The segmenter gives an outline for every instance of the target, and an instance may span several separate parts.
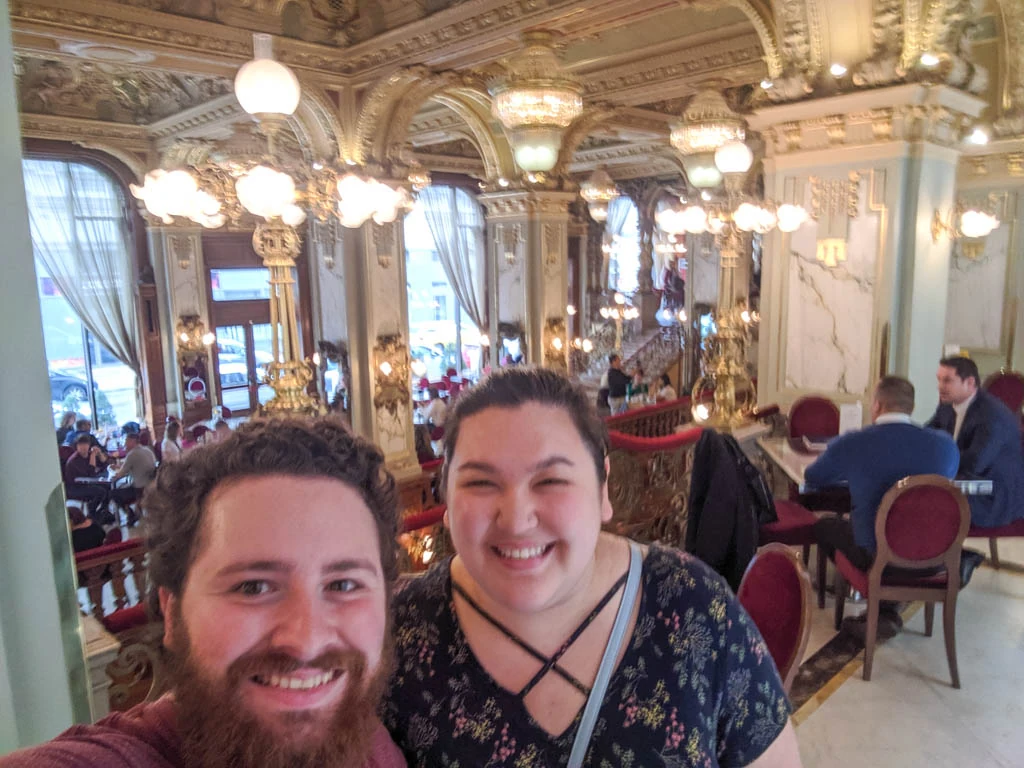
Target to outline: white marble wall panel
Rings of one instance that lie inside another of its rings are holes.
[[[173,310],[172,322],[176,323],[181,316],[194,314],[200,316],[206,324],[208,317],[206,301],[205,282],[201,282],[205,273],[205,266],[203,261],[200,235],[180,234],[169,232],[165,235],[167,244],[166,250],[167,266]],[[182,268],[178,261],[184,263],[183,254],[187,254],[187,268]]]
[[[317,286],[318,306],[314,308],[319,314],[319,330],[321,339],[333,342],[347,339],[348,335],[345,294],[345,280],[343,264],[344,231],[338,226],[338,239],[332,242],[327,236],[322,243],[313,238],[309,249],[310,257],[313,261],[312,272]]]
[[[817,226],[812,221],[788,237],[788,267],[785,382],[787,388],[859,395],[865,393],[872,377],[871,353],[880,221],[877,214],[867,210],[868,185],[862,183],[860,193],[860,215],[850,222],[847,244],[847,260],[831,268],[817,259]]]
[[[687,290],[692,291],[694,303],[704,303],[717,307],[719,287],[719,259],[718,252],[714,247],[712,238],[708,235],[687,235],[686,240],[688,265],[687,284]]]
[[[498,303],[499,321],[504,322],[524,322],[526,317],[525,306],[524,273],[523,256],[521,249],[514,264],[510,266],[504,262],[504,257],[499,257],[498,296]]]
[[[966,348],[999,351],[1001,346],[1011,228],[1005,222],[986,238],[980,259],[971,260],[961,255],[959,243],[954,246],[954,255],[950,264],[950,277],[945,335],[945,345],[956,345]]]

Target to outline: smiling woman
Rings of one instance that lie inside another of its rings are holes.
[[[607,491],[606,433],[583,392],[554,371],[516,367],[493,374],[458,400],[448,423],[445,472],[446,519],[457,554],[405,589],[396,599],[397,669],[387,701],[385,721],[413,766],[450,765],[449,754],[465,765],[566,766],[639,765],[798,767],[800,763],[783,686],[758,631],[725,583],[698,560],[659,545],[648,549],[600,530],[612,515]]]

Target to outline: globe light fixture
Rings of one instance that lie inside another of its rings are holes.
[[[275,396],[261,405],[262,415],[324,413],[324,404],[307,390],[315,375],[309,360],[301,360],[297,318],[295,313],[293,268],[301,247],[301,234],[295,229],[304,223],[310,210],[322,221],[334,215],[344,227],[361,227],[371,219],[378,224],[390,224],[413,205],[410,188],[418,189],[430,183],[430,177],[422,168],[413,168],[407,179],[383,181],[357,174],[352,167],[341,172],[322,161],[308,163],[280,156],[275,147],[275,138],[298,107],[302,95],[298,80],[289,68],[273,59],[270,35],[256,34],[253,39],[254,58],[239,69],[235,79],[235,94],[242,107],[256,120],[266,141],[266,150],[252,143],[252,135],[243,134],[241,143],[226,142],[203,163],[183,168],[153,170],[146,174],[142,185],[131,185],[132,194],[143,202],[147,212],[167,225],[184,218],[210,229],[230,223],[245,227],[244,216],[257,217],[252,245],[268,269],[273,323],[272,360],[266,367],[266,381],[274,390]],[[355,161],[347,158],[344,165],[355,166]]]
[[[746,173],[750,168],[753,162],[753,152],[743,141],[734,141],[723,145],[715,151],[714,160],[716,167],[724,174],[739,174]]]
[[[582,113],[582,86],[564,72],[553,46],[553,33],[538,30],[524,33],[524,49],[508,60],[507,76],[491,85],[492,113],[507,130],[517,165],[526,172],[547,172],[557,164],[563,130]]]

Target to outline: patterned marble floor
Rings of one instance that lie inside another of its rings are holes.
[[[862,681],[862,652],[827,681],[819,681],[814,694],[794,714],[804,768],[961,768],[965,767],[1022,768],[1024,762],[1024,540],[1000,542],[1001,560],[1018,565],[997,571],[988,567],[978,568],[969,586],[961,593],[957,610],[957,647],[962,689],[951,688],[941,632],[941,607],[937,610],[934,636],[924,637],[924,612],[911,607],[904,632],[876,649],[872,681]],[[816,611],[808,657],[832,641],[831,600],[825,611]],[[987,542],[969,541],[967,545],[987,552]]]

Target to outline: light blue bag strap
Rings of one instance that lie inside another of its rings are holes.
[[[592,688],[586,703],[566,768],[582,768],[583,764],[604,698],[619,655],[638,594],[642,568],[642,553],[637,542],[630,541],[630,559],[627,579],[614,624]]]

